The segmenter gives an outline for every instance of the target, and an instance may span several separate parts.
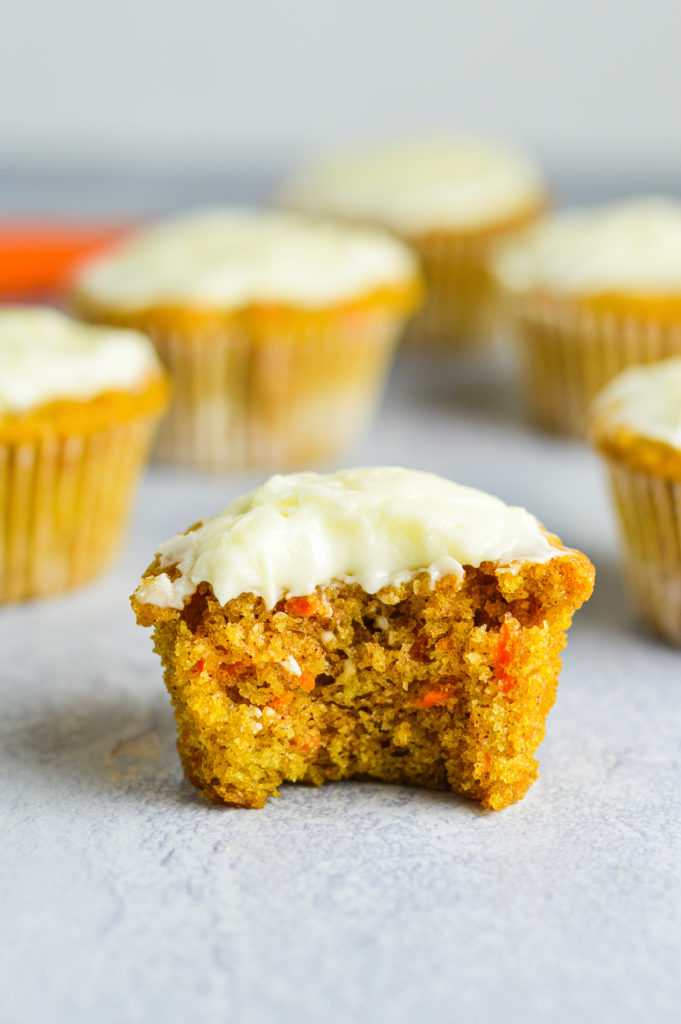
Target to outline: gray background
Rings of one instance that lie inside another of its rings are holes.
[[[497,133],[529,145],[553,167],[614,173],[633,166],[643,174],[676,173],[681,159],[679,38],[681,10],[676,0],[572,0],[568,5],[542,0],[424,0],[396,3],[391,0],[143,0],[69,0],[61,4],[24,0],[7,6],[0,36],[0,152],[4,161],[32,161],[42,164],[89,162],[187,166],[247,167],[297,159],[308,152],[386,136],[445,128]]]

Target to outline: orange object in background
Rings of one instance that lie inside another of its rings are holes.
[[[131,229],[131,225],[51,222],[0,222],[0,301],[46,298],[59,291],[73,270],[83,261],[115,243]]]

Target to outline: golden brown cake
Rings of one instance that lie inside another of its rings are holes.
[[[407,341],[417,346],[454,350],[489,339],[497,322],[496,288],[490,273],[490,254],[500,241],[511,238],[535,221],[548,204],[547,192],[537,168],[530,160],[508,148],[480,140],[452,137],[389,145],[372,151],[338,158],[309,169],[282,190],[282,201],[290,206],[352,221],[378,224],[393,231],[416,252],[422,267],[427,289],[426,302],[408,327]]]
[[[505,307],[520,359],[526,402],[531,418],[544,429],[583,436],[588,426],[590,404],[601,388],[624,368],[681,353],[681,202],[660,198],[638,198],[602,207],[563,211],[546,218],[529,231],[503,245],[495,257],[494,271],[505,297]]]
[[[378,399],[398,335],[420,299],[420,280],[415,260],[403,245],[383,232],[331,224],[298,215],[241,209],[223,209],[195,213],[152,227],[84,271],[75,286],[74,308],[87,320],[138,328],[152,339],[173,377],[176,398],[160,433],[157,454],[162,459],[214,469],[299,467],[329,461],[359,438]]]
[[[187,775],[210,800],[260,808],[284,780],[310,782],[365,777],[450,789],[496,810],[522,797],[537,775],[536,750],[555,696],[561,653],[573,612],[590,596],[594,571],[586,556],[565,548],[527,512],[429,474],[375,467],[323,476],[308,473],[276,478],[216,516],[162,545],[131,601],[140,625],[151,626],[178,722],[178,748]]]
[[[30,307],[6,307],[0,313],[0,462],[2,469],[0,568],[0,601],[17,600],[52,593],[86,581],[106,567],[121,543],[137,481],[147,458],[154,430],[168,402],[169,383],[147,338],[134,332],[89,327],[49,310]]]
[[[605,460],[619,523],[627,578],[637,611],[647,625],[671,643],[681,645],[681,358],[677,357],[644,366],[631,368],[618,375],[598,396],[593,406],[591,432],[594,443]]]

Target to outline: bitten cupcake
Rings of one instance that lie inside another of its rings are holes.
[[[83,270],[75,289],[75,306],[87,320],[137,327],[150,336],[174,378],[175,401],[159,436],[158,455],[171,461],[216,469],[269,466],[277,468],[322,462],[338,455],[361,434],[377,400],[397,337],[419,300],[420,284],[416,263],[407,248],[384,232],[319,221],[290,213],[218,208],[188,215],[146,230],[104,259]]]
[[[161,657],[178,724],[178,747],[186,773],[208,799],[259,808],[283,781],[321,782],[361,776],[451,790],[500,810],[523,796],[538,774],[535,756],[555,694],[562,652],[573,613],[591,594],[594,568],[583,554],[567,549],[526,511],[430,474],[393,467],[373,467],[323,475],[308,473],[275,476],[260,488],[232,502],[223,512],[162,544],[131,600],[139,623],[154,628],[154,648]]]
[[[0,601],[11,601],[52,593],[88,580],[107,566],[121,542],[135,488],[157,423],[168,402],[168,379],[148,339],[137,332],[87,326],[48,309],[8,307],[0,311],[0,457],[3,483],[0,510],[3,518],[0,548]]]
[[[592,433],[594,442],[606,461],[620,526],[627,577],[638,612],[646,623],[671,642],[681,646],[681,356],[645,366],[631,368],[618,375],[597,397],[593,410]]]
[[[547,191],[536,165],[522,154],[493,143],[461,138],[413,141],[330,161],[301,174],[282,191],[282,202],[297,208],[385,226],[403,238],[415,250],[421,262],[427,288],[425,306],[409,327],[408,338],[418,345],[453,348],[480,341],[492,332],[496,319],[495,294],[488,268],[491,247],[501,239],[512,236],[535,220],[547,204]]]
[[[541,428],[581,435],[587,427],[589,404],[599,390],[623,368],[681,353],[681,202],[662,198],[640,198],[606,206],[565,211],[547,218],[520,238],[503,246],[495,261],[495,272],[506,294],[510,326],[516,338],[524,374],[526,400],[530,414]]]

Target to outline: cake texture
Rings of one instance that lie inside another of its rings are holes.
[[[137,481],[144,465],[156,425],[168,402],[169,384],[152,347],[145,337],[134,332],[88,327],[51,310],[34,307],[5,307],[0,313],[0,463],[2,467],[0,554],[0,601],[13,601],[52,593],[86,581],[108,566],[122,539]]]
[[[398,335],[420,299],[420,280],[415,260],[405,246],[381,231],[347,227],[286,213],[228,208],[196,212],[150,228],[84,270],[76,283],[72,301],[84,319],[139,328],[151,338],[174,378],[175,401],[160,433],[156,454],[162,459],[219,470],[261,466],[275,468],[311,465],[337,456],[362,433],[378,398]]]
[[[427,287],[426,302],[407,330],[407,341],[419,346],[454,349],[489,338],[496,323],[496,292],[488,267],[493,246],[523,230],[538,217],[547,204],[547,192],[536,166],[526,157],[498,144],[463,138],[443,138],[388,145],[376,150],[329,160],[303,173],[282,190],[282,202],[291,206],[348,220],[382,225],[399,235],[418,254]]]
[[[647,625],[671,643],[681,646],[681,356],[643,366],[630,368],[618,375],[597,397],[592,412],[591,435],[606,464],[620,529],[625,569],[630,591],[639,615]]]
[[[536,423],[547,430],[584,436],[588,427],[590,403],[605,384],[628,366],[647,363],[681,353],[681,203],[670,198],[637,198],[607,206],[563,211],[548,217],[519,237],[504,244],[496,253],[493,269],[502,290],[510,328],[518,347],[528,411]]]
[[[186,774],[209,800],[260,808],[283,781],[321,782],[358,776],[449,789],[497,810],[522,797],[537,775],[535,754],[554,700],[562,650],[573,612],[590,596],[594,571],[586,556],[563,547],[526,511],[428,474],[393,468],[372,468],[321,476],[310,473],[276,477],[215,516],[162,545],[131,600],[139,624],[153,627],[155,649],[160,656],[178,724],[178,748]]]

